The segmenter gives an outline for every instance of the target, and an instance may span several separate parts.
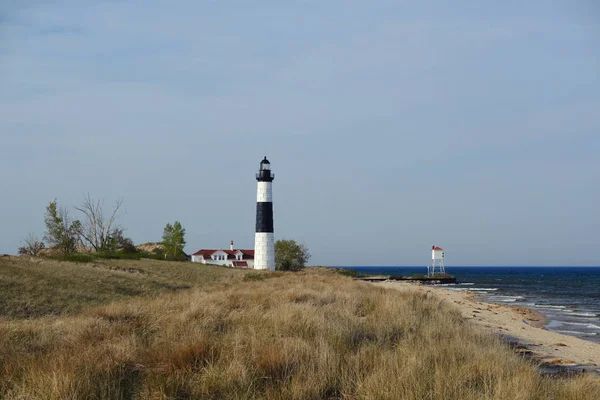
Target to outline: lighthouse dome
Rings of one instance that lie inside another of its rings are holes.
[[[260,170],[270,170],[270,162],[266,159],[268,158],[264,157],[260,164]]]

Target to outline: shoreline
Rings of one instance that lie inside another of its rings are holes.
[[[568,374],[589,371],[600,375],[600,344],[574,337],[547,330],[544,326],[550,319],[540,312],[527,308],[495,303],[479,301],[480,297],[476,294],[460,291],[455,291],[441,287],[421,285],[403,282],[387,282],[371,283],[377,286],[402,291],[409,291],[433,294],[438,297],[453,304],[461,313],[463,317],[486,331],[500,336],[517,352],[539,364],[540,369],[543,373],[558,374],[564,373]]]

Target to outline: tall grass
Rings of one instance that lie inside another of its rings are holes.
[[[63,262],[50,259],[22,257],[0,257],[0,317],[19,318],[32,318],[46,315],[75,314],[88,307],[126,299],[136,296],[154,296],[169,292],[209,285],[221,280],[233,281],[237,277],[241,278],[245,272],[229,268],[187,263],[147,260],[95,260],[83,263]]]
[[[46,317],[29,320],[10,320],[0,323],[0,399],[198,399],[219,398],[317,399],[600,399],[600,382],[585,376],[567,380],[542,377],[534,367],[510,351],[499,339],[481,332],[462,319],[457,311],[435,297],[390,291],[332,273],[307,271],[300,273],[287,273],[265,280],[222,282],[188,291],[116,303],[88,309],[76,316]]]

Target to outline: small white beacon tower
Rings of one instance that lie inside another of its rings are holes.
[[[444,252],[442,248],[438,246],[433,245],[431,250],[432,252],[432,260],[431,265],[428,266],[428,276],[432,276],[438,274],[445,274],[444,261]]]

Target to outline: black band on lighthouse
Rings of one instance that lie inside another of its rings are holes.
[[[256,221],[256,228],[255,232],[265,232],[270,233],[274,232],[273,221],[273,202],[257,202]]]

